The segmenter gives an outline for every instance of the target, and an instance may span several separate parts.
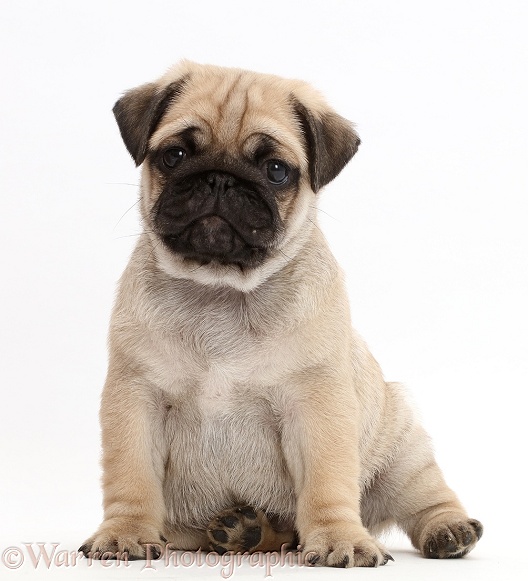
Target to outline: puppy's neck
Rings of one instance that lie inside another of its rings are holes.
[[[287,272],[291,283],[291,276],[295,277],[295,271],[300,263],[306,264],[310,257],[315,258],[323,253],[330,256],[325,239],[313,221],[308,221],[302,231],[284,243],[280,248],[274,250],[265,262],[257,267],[244,269],[236,265],[228,265],[212,262],[208,264],[202,264],[184,259],[165,249],[155,236],[146,232],[139,241],[138,247],[143,247],[145,266],[149,271],[159,271],[159,276],[166,276],[175,281],[188,280],[200,286],[216,289],[230,289],[244,293],[252,293],[264,285],[268,288],[280,281],[282,276]],[[322,262],[316,260],[311,267],[315,277]],[[306,272],[304,268],[302,276],[306,278]]]
[[[208,312],[228,316],[248,328],[261,329],[280,324],[281,320],[291,325],[297,324],[319,305],[341,272],[327,245],[326,241],[318,228],[313,228],[305,244],[292,257],[284,257],[280,252],[281,262],[272,274],[248,290],[227,285],[211,284],[208,280],[203,282],[195,277],[174,276],[159,264],[152,250],[152,244],[145,233],[145,240],[140,240],[127,269],[134,271],[134,277],[124,276],[127,280],[135,280],[138,285],[133,292],[145,293],[158,304],[162,297],[162,308],[176,312],[190,307],[194,312],[202,305],[207,305]]]

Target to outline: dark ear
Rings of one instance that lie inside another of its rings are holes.
[[[170,103],[181,93],[187,79],[183,78],[161,88],[156,83],[149,83],[126,92],[122,98],[117,101],[113,108],[113,112],[117,122],[123,141],[138,167],[144,160],[147,153],[148,140],[155,130]]]
[[[305,138],[310,172],[312,190],[316,192],[336,177],[356,152],[361,141],[349,121],[332,111],[325,112],[318,114],[313,113],[295,98],[294,101],[295,112],[300,122],[302,131]]]

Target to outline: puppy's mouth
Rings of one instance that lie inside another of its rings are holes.
[[[264,257],[266,253],[266,247],[250,245],[230,222],[222,216],[213,214],[197,218],[177,234],[173,233],[160,235],[166,247],[187,259],[194,260],[203,265],[214,261],[223,264],[236,264],[241,267],[253,266],[259,263]]]
[[[274,197],[257,183],[227,173],[214,170],[191,174],[181,179],[167,182],[153,210],[153,224],[154,230],[167,248],[185,259],[197,261],[201,264],[213,262],[225,265],[237,265],[242,269],[255,267],[262,263],[275,243],[282,225]]]

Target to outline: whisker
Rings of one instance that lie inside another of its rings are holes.
[[[138,236],[142,236],[140,235],[144,232],[140,232],[138,233],[127,235],[125,235],[113,238],[113,240],[118,240],[124,238]]]
[[[319,225],[314,222],[309,218],[308,219],[316,228],[320,230],[320,232],[324,234],[320,227],[319,226]]]
[[[195,272],[199,269],[202,268],[203,264],[200,264],[198,267],[190,271],[191,272]]]
[[[315,209],[325,214],[334,220],[341,223],[343,221],[333,216],[324,210],[316,206],[310,206],[310,208]]]
[[[104,182],[106,186],[107,185],[126,185],[135,187],[139,187],[139,183],[135,184],[128,183],[124,182]]]
[[[292,261],[293,259],[294,258],[290,257],[284,253],[280,248],[279,251],[279,252],[288,259],[288,262]]]
[[[113,228],[114,231],[125,216],[133,208],[138,204],[140,200],[138,199],[128,210],[127,209],[123,215],[122,215]]]
[[[147,263],[150,259],[156,249],[162,241],[161,242],[161,238],[153,247],[150,253],[145,262]]]
[[[145,228],[140,232],[127,235],[124,235],[113,238],[113,240],[116,240],[129,237],[139,236],[143,234],[144,233],[149,233],[157,235],[160,234],[154,230],[146,228]]]

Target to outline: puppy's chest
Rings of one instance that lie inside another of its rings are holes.
[[[195,386],[193,390],[195,398],[195,404],[202,417],[214,416],[227,410],[237,403],[237,399],[244,399],[244,391],[250,399],[253,395],[250,388],[244,389],[239,383],[236,371],[229,369],[225,366],[214,366],[202,374],[200,379]]]
[[[200,327],[184,329],[169,336],[165,335],[162,341],[151,342],[147,347],[149,352],[147,358],[154,383],[171,395],[178,396],[185,393],[196,398],[196,404],[207,409],[212,406],[223,405],[237,397],[241,391],[256,389],[262,393],[266,386],[272,386],[282,379],[290,361],[287,346],[284,342],[280,345],[268,338],[258,338],[232,325],[219,325],[216,329],[207,323]]]

